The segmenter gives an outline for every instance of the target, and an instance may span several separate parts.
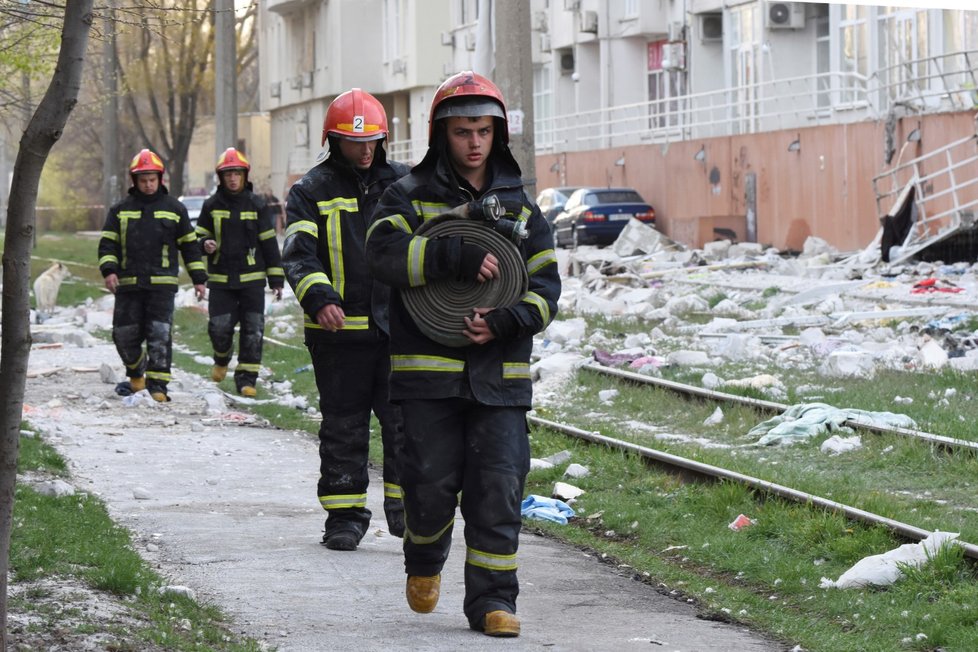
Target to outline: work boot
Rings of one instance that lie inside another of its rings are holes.
[[[256,396],[257,392],[255,387],[250,385],[244,385],[240,388],[239,393],[244,397],[253,398]]]
[[[360,539],[354,531],[347,529],[324,533],[322,544],[328,549],[334,550],[349,551],[356,550]]]
[[[156,390],[151,392],[151,396],[155,401],[163,403],[167,402],[170,400],[166,393],[160,390]]]
[[[146,381],[144,376],[139,376],[137,377],[131,377],[129,381],[132,392],[135,393],[145,389],[146,387]]]
[[[228,367],[223,365],[216,365],[212,366],[211,377],[214,382],[220,382],[224,380],[228,371]]]
[[[499,637],[517,637],[520,633],[520,620],[516,615],[502,610],[496,610],[487,613],[484,618],[484,622],[483,633],[488,636]]]
[[[437,604],[440,593],[440,574],[433,576],[408,576],[406,586],[406,598],[411,609],[418,613],[431,613]]]

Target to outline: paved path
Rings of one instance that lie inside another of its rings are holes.
[[[25,403],[29,420],[67,457],[78,488],[100,494],[115,519],[133,532],[136,546],[170,582],[190,586],[200,600],[215,604],[231,616],[239,630],[282,651],[355,650],[549,650],[771,651],[785,646],[755,636],[739,627],[698,619],[694,606],[662,596],[647,586],[623,576],[583,552],[525,532],[519,550],[521,592],[518,603],[524,633],[517,639],[492,639],[469,630],[462,612],[464,544],[458,524],[453,552],[443,574],[443,596],[433,614],[413,614],[405,604],[401,541],[387,533],[382,510],[381,482],[374,475],[367,500],[375,516],[370,531],[356,552],[329,551],[319,544],[324,516],[314,496],[318,463],[316,442],[306,434],[240,424],[238,412],[208,412],[217,397],[211,382],[178,372],[170,404],[129,407],[91,370],[106,362],[122,370],[112,345],[101,344],[91,347],[31,351],[30,368],[35,371],[63,366],[63,371],[28,379]]]

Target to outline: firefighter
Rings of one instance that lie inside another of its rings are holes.
[[[232,356],[235,326],[239,326],[238,362],[235,369],[234,380],[238,393],[246,397],[255,397],[262,356],[266,282],[277,300],[281,300],[284,278],[274,224],[274,212],[264,199],[254,193],[248,177],[251,165],[242,153],[230,146],[220,157],[215,168],[218,179],[218,188],[203,204],[196,228],[208,265],[209,311],[208,332],[213,348],[212,380],[219,383],[225,379]]]
[[[167,385],[171,379],[172,327],[175,296],[178,286],[178,249],[193,283],[197,299],[204,299],[206,272],[186,208],[176,199],[170,196],[162,178],[165,170],[162,160],[150,149],[143,149],[133,158],[129,168],[132,185],[126,198],[109,209],[98,246],[99,264],[106,288],[115,295],[112,339],[125,366],[131,390],[135,392],[147,389],[157,402],[168,402]]]
[[[508,146],[508,124],[502,94],[490,80],[468,71],[449,77],[435,92],[429,114],[429,147],[421,163],[386,191],[373,217],[366,249],[373,273],[392,287],[390,310],[391,350],[391,398],[402,407],[406,449],[401,467],[406,527],[404,545],[407,602],[414,612],[429,613],[438,601],[442,569],[449,553],[456,509],[460,494],[466,547],[464,612],[471,628],[491,636],[519,636],[520,622],[516,614],[518,537],[521,527],[520,505],[529,464],[528,430],[525,413],[531,406],[532,391],[529,364],[533,335],[546,327],[556,314],[560,283],[551,233],[536,204],[524,193],[520,170]],[[462,331],[469,343],[456,348],[429,338],[407,311],[400,290],[443,281],[440,297],[463,289],[456,281],[498,282],[501,272],[498,258],[479,245],[463,241],[462,236],[427,237],[413,234],[424,221],[455,208],[494,195],[506,210],[506,218],[525,222],[529,235],[517,245],[530,277],[528,291],[512,307],[475,306]]]
[[[363,251],[368,218],[385,188],[407,172],[407,166],[386,159],[387,118],[383,106],[375,97],[356,87],[338,96],[326,110],[321,145],[328,145],[314,167],[290,189],[286,204],[287,226],[282,258],[286,276],[304,312],[305,338],[315,373],[322,419],[319,431],[320,475],[317,488],[320,503],[327,512],[322,543],[330,550],[355,550],[368,528],[371,514],[367,504],[369,435],[371,410],[379,420],[383,445],[384,508],[389,531],[397,537],[403,534],[403,509],[396,463],[402,435],[400,411],[388,401],[389,368],[387,310],[389,289],[371,278]]]

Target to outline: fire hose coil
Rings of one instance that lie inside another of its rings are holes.
[[[455,212],[442,214],[422,224],[414,233],[433,239],[446,236],[461,236],[465,242],[483,247],[498,259],[499,277],[485,282],[450,280],[440,281],[402,290],[402,299],[406,308],[424,335],[446,346],[459,347],[472,343],[463,333],[465,326],[464,317],[473,317],[473,309],[482,307],[503,308],[516,305],[528,290],[528,275],[525,263],[516,245],[480,220],[467,219]]]

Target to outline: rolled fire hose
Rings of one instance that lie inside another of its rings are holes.
[[[528,273],[520,252],[513,242],[495,231],[485,221],[467,218],[463,207],[423,223],[414,233],[433,239],[446,236],[461,236],[465,242],[483,247],[498,259],[499,277],[484,282],[451,280],[439,281],[403,290],[402,299],[406,308],[423,334],[435,341],[450,347],[461,347],[472,343],[463,333],[465,326],[464,318],[474,316],[473,308],[481,307],[505,308],[516,305],[528,290]]]

